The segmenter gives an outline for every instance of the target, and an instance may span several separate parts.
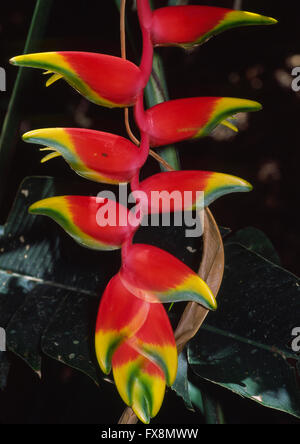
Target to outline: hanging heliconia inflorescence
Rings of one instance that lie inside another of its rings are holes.
[[[260,111],[261,104],[250,100],[219,97],[201,97],[167,101],[145,111],[143,102],[144,92],[152,71],[154,46],[177,46],[189,48],[203,43],[211,37],[228,29],[240,26],[277,23],[274,19],[247,12],[204,6],[182,6],[166,7],[152,11],[148,0],[136,0],[143,41],[143,53],[140,66],[120,58],[101,54],[74,52],[56,52],[22,55],[10,60],[14,65],[44,69],[50,76],[47,86],[62,78],[86,98],[98,105],[109,107],[134,107],[136,123],[141,133],[140,147],[117,135],[93,130],[73,128],[50,128],[31,131],[23,136],[24,141],[45,146],[40,150],[48,152],[42,163],[61,155],[74,171],[84,178],[97,182],[116,184],[131,183],[133,193],[141,191],[150,199],[140,201],[139,221],[144,214],[163,212],[163,205],[155,207],[150,198],[151,191],[192,192],[192,199],[188,206],[174,204],[170,211],[190,210],[197,207],[198,192],[204,192],[204,206],[208,206],[216,199],[229,193],[250,191],[252,187],[248,182],[230,175],[204,171],[188,171],[166,172],[152,176],[140,183],[140,170],[148,158],[150,147],[162,147],[171,143],[207,136],[219,123],[237,129],[226,119],[239,112]],[[177,373],[177,348],[169,319],[162,304],[183,301],[193,301],[210,310],[217,310],[216,299],[207,284],[187,266],[169,253],[150,245],[133,244],[133,238],[138,227],[130,210],[108,199],[99,202],[96,197],[76,196],[51,197],[35,203],[30,208],[30,213],[49,216],[62,226],[67,233],[83,246],[99,250],[122,249],[122,266],[118,274],[111,279],[101,299],[96,328],[95,343],[97,359],[104,374],[113,373],[116,386],[124,402],[133,409],[140,420],[147,424],[160,411],[166,388],[174,383]],[[123,221],[110,226],[99,223],[99,215],[103,206],[117,215],[116,220]]]

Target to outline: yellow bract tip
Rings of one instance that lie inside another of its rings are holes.
[[[229,121],[225,120],[220,124],[238,133],[239,131],[238,127]]]
[[[49,161],[57,157],[60,157],[61,155],[61,154],[55,151],[56,152],[53,152],[45,156],[41,161],[42,164],[47,162],[48,161]]]
[[[46,85],[46,87],[48,87],[55,83],[57,81],[61,79],[62,77],[63,79],[63,75],[59,74],[54,74],[47,80]]]

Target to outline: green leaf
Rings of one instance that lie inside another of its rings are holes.
[[[195,406],[199,409],[203,416],[204,414],[204,405],[203,400],[202,391],[191,382],[188,383],[189,395],[190,399]]]
[[[227,243],[238,243],[244,246],[250,250],[257,253],[274,263],[274,264],[281,265],[281,261],[271,241],[262,231],[257,229],[253,227],[249,227],[239,231],[233,236],[228,239]]]
[[[226,269],[222,290],[219,296],[219,309],[216,313],[210,314],[207,321],[195,339],[188,346],[188,360],[196,374],[203,378],[268,407],[289,413],[300,418],[300,390],[295,369],[299,364],[299,356],[291,350],[292,331],[299,323],[300,299],[300,280],[290,273],[240,245],[230,243],[226,248]]]
[[[101,377],[96,360],[94,349],[94,331],[96,323],[96,317],[99,303],[98,299],[92,298],[88,295],[78,294],[70,291],[65,297],[57,312],[50,322],[42,337],[42,351],[49,356],[88,375],[98,385]]]
[[[187,361],[186,352],[184,351],[179,355],[178,364],[178,370],[176,380],[172,387],[172,389],[176,392],[178,396],[182,398],[185,404],[188,409],[194,411],[189,391],[188,372],[188,365]]]

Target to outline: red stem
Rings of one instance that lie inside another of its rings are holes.
[[[142,133],[146,133],[148,129],[148,123],[145,112],[144,106],[144,102],[143,91],[138,98],[134,109],[135,119],[138,126],[141,132]]]
[[[140,25],[143,38],[143,52],[140,67],[142,74],[143,90],[146,86],[152,73],[153,61],[153,54],[154,52],[151,37],[151,30],[153,14],[148,0],[137,0],[137,7]],[[149,155],[150,147],[150,142],[148,132],[148,125],[145,112],[144,103],[144,90],[138,98],[135,107],[135,119],[141,133],[140,154],[145,162]],[[132,245],[135,233],[139,227],[137,227],[126,241],[122,248],[122,261],[124,262],[129,253],[130,248]],[[139,171],[132,180],[131,185],[131,190],[138,193],[140,185],[140,171]],[[137,205],[135,208],[135,216],[137,216],[139,211],[142,216],[142,204],[141,202],[142,198],[137,197]]]
[[[143,52],[140,67],[142,74],[143,84],[144,89],[148,82],[152,72],[153,62],[153,46],[151,38],[151,30],[153,14],[148,0],[137,0],[137,7],[139,19],[140,24],[142,33],[143,41]]]

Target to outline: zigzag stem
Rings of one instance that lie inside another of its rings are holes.
[[[223,241],[217,223],[208,207],[205,211],[205,219],[203,243],[203,256],[199,271],[200,277],[205,280],[212,290],[215,296],[217,296],[222,282],[225,262]],[[196,303],[189,303],[186,308],[175,332],[175,336],[178,352],[182,352],[187,343],[195,336],[201,327],[209,311]],[[144,48],[141,67],[144,71],[144,81],[146,81],[146,74],[150,77],[152,69],[152,65],[150,69],[150,57],[153,62],[153,47],[148,29],[151,10],[148,0],[137,0],[138,12],[143,35],[143,48]],[[150,152],[153,157],[154,157],[170,171],[175,170],[157,154],[151,151],[149,145],[149,137],[146,137],[146,121],[144,115],[143,93],[139,98],[135,108],[135,114],[136,122],[140,129],[142,138],[141,144],[141,148],[145,154]],[[122,57],[126,58],[125,14],[126,0],[121,0],[121,24],[120,28],[121,32],[121,39]],[[139,420],[130,407],[125,409],[123,414],[119,421],[119,424],[136,424]],[[127,108],[125,111],[125,122],[128,135],[135,144],[139,146],[139,142],[135,137],[130,129],[129,118],[129,112]],[[133,239],[134,233],[122,248],[122,255],[124,259]],[[132,191],[138,191],[139,185],[139,172],[131,183]],[[152,51],[149,48],[149,41],[151,45]]]
[[[126,4],[126,0],[121,0],[120,11],[120,29],[121,51],[121,57],[126,60],[127,59],[126,44],[126,23],[125,16]],[[129,116],[129,108],[125,108],[124,112],[125,114],[125,125],[127,133],[130,139],[135,145],[140,146],[140,142],[133,133],[130,125]],[[169,163],[164,160],[161,156],[154,151],[150,149],[149,154],[159,163],[167,170],[172,171],[174,170]]]

